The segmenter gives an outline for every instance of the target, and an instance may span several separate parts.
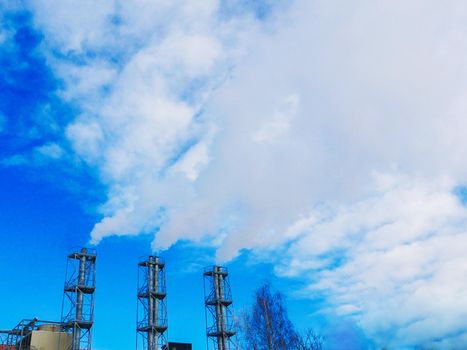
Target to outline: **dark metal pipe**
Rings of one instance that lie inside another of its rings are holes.
[[[223,278],[221,272],[221,266],[214,266],[214,285],[216,301],[216,320],[218,336],[218,350],[225,350],[226,348],[225,330],[226,326],[224,304],[223,306],[222,302],[224,298],[224,293]]]
[[[154,293],[158,293],[159,289],[159,258],[155,257],[154,275],[153,279],[154,283]],[[156,295],[154,298],[154,314],[153,318],[156,326],[160,325],[159,324],[159,303],[158,298]],[[158,340],[159,335],[157,330],[156,329],[155,336],[155,343],[158,344]]]
[[[148,324],[151,328],[150,332],[148,334],[148,350],[157,350],[156,347],[154,332],[153,333],[152,329],[155,325],[154,312],[155,314],[155,300],[153,294],[151,294],[155,289],[155,282],[154,269],[155,257],[151,256],[149,257],[148,272],[148,313]]]
[[[79,323],[83,318],[83,311],[84,293],[79,288],[85,285],[86,261],[87,248],[82,248],[80,253],[84,254],[80,257],[79,270],[78,283],[77,296],[76,315],[76,319]],[[79,325],[75,325],[74,328],[73,350],[79,350],[80,348],[81,329],[80,329]]]

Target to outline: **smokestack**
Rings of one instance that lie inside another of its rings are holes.
[[[64,329],[72,332],[72,350],[91,350],[93,318],[94,314],[94,301],[96,268],[96,251],[86,248],[80,250],[68,255],[62,310],[61,322]]]
[[[231,292],[227,268],[220,266],[213,266],[205,269],[204,274],[204,285],[206,324],[207,346],[208,350],[233,350],[236,348],[234,335],[236,334],[234,327],[233,320],[233,312]]]
[[[156,256],[149,256],[147,259],[138,263],[138,280],[137,295],[138,299],[137,312],[137,349],[146,350],[158,350],[167,345],[167,316],[165,268],[165,264],[161,258]]]

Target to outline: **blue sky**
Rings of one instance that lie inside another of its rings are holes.
[[[5,271],[4,279],[6,288],[2,292],[1,321],[4,328],[13,326],[23,318],[37,317],[47,320],[58,320],[60,316],[66,254],[74,248],[88,243],[90,231],[99,217],[95,207],[105,198],[105,187],[98,180],[94,169],[67,160],[58,163],[52,162],[37,149],[53,142],[60,142],[63,137],[60,129],[76,117],[77,107],[72,103],[62,101],[57,95],[63,83],[51,70],[39,48],[45,35],[33,25],[34,14],[30,9],[20,6],[13,9],[3,8],[2,23],[9,36],[3,43],[1,52],[2,70],[1,88],[2,92],[1,107],[2,124],[1,153],[2,157],[0,219],[3,225],[1,269]],[[142,256],[152,253],[150,248],[151,236],[132,238],[110,238],[98,246],[98,291],[96,301],[96,324],[94,330],[94,346],[98,349],[129,349],[135,344],[136,264]],[[200,247],[186,242],[181,242],[162,254],[168,260],[167,275],[169,294],[169,310],[170,340],[192,342],[197,349],[205,347],[202,277],[203,267],[213,263],[213,249]],[[288,282],[277,280],[270,265],[244,257],[231,263],[233,291],[238,312],[250,304],[254,290],[264,281],[271,279],[276,287],[293,292]],[[304,327],[311,319],[312,303],[295,297],[290,305],[290,315]],[[269,6],[251,3],[252,8],[261,19],[267,15]],[[238,12],[226,3],[224,11]]]
[[[38,180],[15,170],[3,169],[2,174],[1,221],[3,225],[2,234],[2,257],[0,267],[4,273],[4,285],[0,307],[2,327],[11,327],[24,318],[38,317],[45,320],[59,320],[60,314],[67,252],[84,244],[96,218],[85,212],[77,202],[76,196],[46,180]],[[97,287],[93,341],[95,349],[126,349],[134,347],[136,315],[136,263],[150,252],[150,237],[132,238],[111,238],[98,246]],[[171,341],[192,342],[197,349],[205,348],[202,269],[212,263],[212,250],[199,248],[186,243],[180,243],[162,254],[167,262],[167,269],[169,324],[169,333]],[[237,313],[250,305],[255,288],[267,280],[272,281],[274,287],[284,292],[292,293],[299,281],[276,279],[270,265],[257,262],[253,263],[244,257],[229,264],[234,300]],[[289,314],[299,328],[314,325],[320,330],[331,321],[312,315],[314,311],[314,302],[301,298],[289,298]],[[334,321],[339,328],[328,339],[333,342],[342,341],[353,344],[365,344],[363,336],[353,323],[349,325],[342,321]]]
[[[237,310],[248,306],[253,290],[267,278],[288,297],[290,315],[299,329],[312,325],[326,334],[328,349],[362,349],[376,347],[454,349],[467,341],[464,321],[467,310],[464,249],[467,243],[466,174],[467,70],[465,66],[467,6],[461,0],[443,4],[433,1],[331,2],[253,0],[155,1],[82,0],[78,3],[55,0],[31,0],[0,3],[0,212],[2,252],[0,263],[6,286],[0,293],[0,321],[3,327],[12,326],[24,317],[58,318],[66,252],[77,245],[94,244],[99,252],[95,339],[95,349],[126,349],[134,345],[136,263],[140,257],[155,252],[167,258],[168,270],[170,338],[194,343],[197,349],[204,346],[201,271],[205,265],[219,263],[229,265]],[[121,319],[116,330],[106,326],[109,320]]]

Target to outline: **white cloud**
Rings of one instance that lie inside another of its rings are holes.
[[[282,105],[280,109],[273,114],[272,117],[261,126],[260,129],[253,133],[252,137],[254,141],[258,142],[262,142],[271,141],[279,137],[288,131],[293,118],[294,114],[296,114],[299,102],[299,97],[295,95],[291,95],[286,98]]]
[[[88,122],[78,120],[67,127],[66,134],[71,141],[76,152],[87,161],[93,162],[100,157],[100,144],[103,139],[103,133],[98,123],[94,121]]]
[[[312,282],[308,290],[323,293],[339,313],[356,318],[372,338],[391,348],[418,345],[443,349],[439,339],[451,342],[453,348],[463,343],[467,330],[461,320],[467,312],[467,299],[463,295],[467,285],[462,277],[467,266],[462,248],[467,240],[467,211],[452,192],[449,183],[399,179],[393,187],[325,216],[302,229],[302,236],[290,247],[285,255],[289,257],[278,267],[278,272],[288,275],[310,274]],[[449,326],[435,327],[439,323]]]
[[[61,146],[55,143],[47,143],[47,144],[40,146],[35,149],[36,152],[42,156],[53,159],[57,159],[61,158],[64,154],[64,150],[61,147]]]
[[[86,65],[77,65],[72,63],[60,61],[55,62],[55,68],[58,75],[64,78],[66,87],[67,86],[73,87],[72,90],[64,90],[61,97],[66,100],[79,101],[87,100],[87,106],[91,103],[97,103],[105,97],[105,88],[111,85],[116,77],[116,68],[111,65],[107,62],[98,60]]]
[[[31,2],[34,9],[34,18],[39,27],[44,30],[46,35],[53,40],[56,46],[65,53],[79,53],[88,49],[92,50],[101,47],[102,44],[108,45],[110,40],[112,46],[116,44],[111,24],[112,16],[115,10],[115,2],[111,0],[106,0],[96,3],[90,0],[84,0],[77,3],[71,0],[58,1],[54,0],[36,0]]]
[[[154,232],[165,220],[163,212],[177,202],[177,196],[190,197],[179,191],[175,195],[173,185],[187,190],[210,160],[208,148],[211,143],[216,129],[212,121],[202,116],[206,100],[227,75],[242,50],[238,43],[244,27],[251,28],[257,26],[250,17],[221,20],[218,15],[219,1],[177,1],[105,2],[95,5],[86,1],[80,4],[81,16],[68,17],[77,10],[71,2],[49,0],[45,2],[33,2],[36,23],[46,34],[43,48],[54,71],[65,82],[61,97],[79,106],[81,113],[66,129],[66,135],[77,154],[91,165],[99,168],[102,181],[109,187],[108,201],[102,206],[103,220],[96,225],[91,235],[94,243],[110,235],[138,234],[142,232]],[[58,51],[63,55],[52,54]]]
[[[21,155],[13,155],[6,158],[4,158],[1,160],[1,164],[5,166],[12,166],[25,165],[29,163],[28,157]]]
[[[250,15],[240,15],[227,18],[218,15],[219,1],[196,1],[80,2],[81,17],[72,2],[51,0],[35,2],[36,23],[47,33],[44,49],[60,50],[65,56],[49,55],[49,61],[66,86],[61,96],[81,106],[81,115],[67,127],[66,134],[77,154],[100,171],[101,179],[108,187],[108,201],[102,207],[103,218],[91,233],[94,244],[108,236],[155,233],[154,249],[165,249],[182,238],[197,242],[211,239],[220,261],[234,258],[243,249],[258,251],[280,250],[286,265],[272,258],[280,274],[298,276],[307,280],[311,289],[322,292],[339,313],[355,318],[376,341],[393,347],[416,344],[438,348],[459,348],[466,338],[462,322],[467,311],[464,277],[467,260],[461,255],[466,239],[466,210],[452,193],[454,187],[466,183],[467,130],[467,79],[466,3],[459,1],[324,2],[296,1],[289,11],[268,20],[266,34]]]
[[[172,172],[180,172],[184,174],[189,180],[194,181],[197,179],[202,169],[209,164],[209,156],[208,151],[213,137],[215,133],[215,128],[211,128],[204,137],[202,141],[193,146],[184,154],[180,160],[178,160],[172,168]]]

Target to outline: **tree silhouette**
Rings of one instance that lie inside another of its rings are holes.
[[[267,281],[256,292],[254,298],[254,302],[250,310],[245,311],[242,315],[240,321],[241,344],[243,349],[260,350],[323,350],[322,337],[317,334],[310,329],[302,334],[296,332],[292,323],[288,318],[286,305],[284,296],[279,292],[272,292],[270,285]]]
[[[310,328],[301,334],[297,333],[293,349],[300,350],[324,350],[323,343],[324,339],[320,334],[316,333],[313,329]]]

